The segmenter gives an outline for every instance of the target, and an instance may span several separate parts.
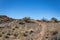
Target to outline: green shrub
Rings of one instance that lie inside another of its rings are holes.
[[[54,18],[51,18],[52,23],[53,22],[57,22],[58,20],[57,19],[53,17]]]
[[[24,17],[23,20],[30,20],[32,18],[28,17]]]
[[[42,18],[41,21],[46,22],[47,22],[47,19],[46,18]]]
[[[30,22],[31,18],[29,17],[25,17],[22,19],[26,22]]]

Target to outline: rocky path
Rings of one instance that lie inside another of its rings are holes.
[[[36,35],[35,40],[44,40],[46,33],[47,29],[47,25],[46,27],[45,23],[41,23],[36,21],[34,22],[42,26],[42,29],[40,33]]]
[[[45,37],[47,29],[47,26],[44,24],[46,23],[42,24],[40,25],[42,25],[42,29],[40,33],[41,35],[41,36],[40,40],[43,40]]]

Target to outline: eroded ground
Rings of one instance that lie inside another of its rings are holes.
[[[29,22],[29,23],[27,23],[21,20],[10,20],[10,19],[7,19],[7,21],[5,20],[6,18],[4,19],[4,18],[2,19],[3,21],[2,22],[0,21],[0,40],[60,40],[60,23],[47,23],[47,22],[38,22],[39,21],[33,20],[33,22]],[[9,22],[8,20],[10,20]],[[8,22],[7,21],[8,21]]]

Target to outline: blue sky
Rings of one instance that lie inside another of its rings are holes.
[[[30,17],[34,19],[40,19],[44,17],[48,19],[52,18],[53,17],[54,17],[60,20],[60,0],[0,0],[0,15],[6,15],[13,18],[22,18],[26,16],[26,17]]]

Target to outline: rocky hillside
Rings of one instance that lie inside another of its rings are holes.
[[[13,19],[3,15],[4,16],[0,16],[0,40],[60,40],[60,22],[44,22],[35,20],[31,20],[29,19],[30,20],[20,19]]]

